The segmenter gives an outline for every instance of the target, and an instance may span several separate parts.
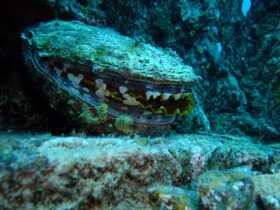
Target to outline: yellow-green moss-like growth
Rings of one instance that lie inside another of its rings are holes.
[[[117,129],[118,130],[123,133],[126,134],[131,134],[133,133],[133,129],[134,121],[132,117],[128,115],[123,115],[125,114],[118,116],[116,119],[115,124],[114,124]]]
[[[99,119],[103,121],[105,121],[107,118],[108,109],[108,105],[104,103],[102,103],[97,106],[96,107],[96,111]]]
[[[88,107],[87,106],[83,112],[79,115],[79,119],[85,122],[90,125],[91,124],[98,124],[103,122],[106,121],[107,117],[108,107],[108,105],[104,103],[100,103],[102,104],[97,105],[95,111],[96,109],[96,115],[98,116],[94,116],[94,115]]]
[[[179,188],[168,186],[160,186],[153,188],[149,189],[149,197],[152,204],[156,209],[166,209],[179,210],[192,209],[196,209],[195,203],[190,197],[187,193],[187,192]]]

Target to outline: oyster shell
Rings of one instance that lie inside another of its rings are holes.
[[[169,124],[173,122],[176,115],[190,114],[194,104],[192,98],[191,85],[199,81],[200,77],[196,76],[191,67],[185,65],[175,52],[156,48],[148,44],[140,43],[131,38],[123,36],[111,29],[103,29],[91,26],[75,21],[70,22],[56,20],[45,23],[41,23],[26,30],[22,35],[24,42],[23,50],[25,59],[37,88],[47,99],[50,105],[68,119],[71,123],[87,133],[119,133],[131,134],[138,133],[151,136],[161,134]],[[116,124],[116,122],[128,122],[129,126]],[[125,127],[125,131],[118,129]],[[123,120],[117,120],[119,116]]]

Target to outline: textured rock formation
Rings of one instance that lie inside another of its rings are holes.
[[[279,143],[268,146],[257,144],[247,138],[238,138],[231,136],[209,135],[183,135],[166,138],[149,138],[77,137],[54,137],[50,135],[12,135],[2,134],[0,138],[0,167],[1,171],[0,182],[0,209],[106,209],[110,208],[117,209],[152,209],[174,207],[174,209],[188,208],[195,209],[200,205],[211,209],[229,207],[243,206],[245,208],[255,205],[277,206],[280,198],[277,194],[279,178]],[[271,175],[261,175],[264,173]]]

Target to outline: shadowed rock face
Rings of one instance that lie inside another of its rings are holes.
[[[122,36],[112,30],[88,26],[80,22],[53,21],[48,23],[43,23],[36,27],[28,29],[22,36],[25,42],[24,55],[32,76],[38,88],[48,99],[51,106],[69,119],[70,123],[77,124],[77,120],[82,127],[89,127],[94,124],[97,128],[101,124],[106,124],[107,120],[111,123],[121,115],[127,115],[127,121],[137,124],[154,125],[166,125],[172,123],[177,114],[181,115],[190,114],[194,105],[190,87],[192,83],[196,83],[200,78],[195,75],[191,67],[184,65],[174,51],[165,51],[147,44],[140,43],[130,38]],[[75,114],[65,112],[65,107],[69,107],[69,102],[72,107],[79,106]],[[109,128],[101,129],[102,133],[111,133],[119,126],[113,126],[109,132]],[[87,118],[84,113],[85,108],[87,112]],[[127,132],[133,134],[133,128],[131,132]],[[83,130],[88,133],[88,129]],[[132,122],[128,118],[132,118]]]

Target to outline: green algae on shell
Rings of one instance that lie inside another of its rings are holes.
[[[163,50],[144,43],[137,44],[137,41],[131,38],[123,36],[111,29],[103,29],[86,25],[80,22],[75,21],[71,22],[61,21],[55,21],[43,23],[29,30],[30,34],[24,35],[33,47],[39,52],[40,56],[49,57],[57,57],[82,64],[86,64],[93,65],[94,71],[104,72],[118,74],[121,76],[128,76],[134,79],[148,79],[159,82],[168,82],[191,83],[200,79],[193,72],[192,68],[183,64],[182,60],[178,57],[174,51],[168,50]]]
[[[66,97],[56,93],[62,91],[67,92],[68,99],[80,101],[81,108],[85,103],[94,109],[101,103],[108,104],[108,114],[115,119],[122,114],[130,116],[136,124],[171,124],[177,114],[184,115],[190,113],[194,105],[192,98],[191,85],[199,81],[200,77],[196,76],[190,66],[184,65],[181,59],[173,51],[156,48],[148,44],[140,43],[131,38],[123,36],[111,29],[103,29],[91,26],[75,21],[70,22],[56,20],[45,23],[41,23],[26,30],[22,35],[24,41],[24,54],[27,64],[31,70],[31,74],[41,74],[41,80],[47,80],[49,84],[54,86],[55,92],[43,90],[48,87],[40,88],[53,104],[58,103],[56,101]],[[61,111],[57,104],[53,106],[56,110]],[[96,110],[91,110],[91,114],[95,115]]]

